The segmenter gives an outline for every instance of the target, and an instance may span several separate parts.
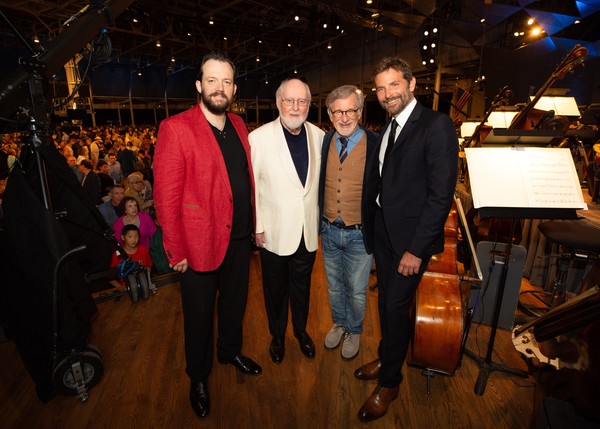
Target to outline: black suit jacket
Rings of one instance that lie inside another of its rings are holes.
[[[394,253],[401,256],[406,250],[423,259],[427,256],[442,252],[444,243],[443,228],[451,206],[457,177],[458,141],[453,124],[448,115],[430,110],[418,102],[397,138],[387,163],[383,178],[379,174],[378,156],[383,136],[388,125],[383,129],[375,149],[376,155],[369,159],[367,182],[368,200],[372,203],[371,208],[376,208],[375,202],[381,189],[380,203],[386,228]],[[369,216],[374,216],[375,209],[368,211]]]
[[[366,152],[366,159],[365,172],[363,182],[361,209],[361,214],[363,233],[363,238],[366,249],[368,253],[372,253],[373,232],[373,228],[372,220],[373,216],[368,216],[368,202],[366,188],[365,186],[370,158],[376,155],[376,150],[378,138],[378,134],[359,126],[365,131],[367,143]],[[322,219],[327,161],[332,138],[336,131],[335,129],[331,129],[324,137],[322,147],[318,202],[319,200],[319,219]]]
[[[90,171],[84,179],[82,185],[84,192],[88,197],[95,205],[99,205],[102,201],[101,200],[101,187],[100,180],[97,174],[92,171]]]

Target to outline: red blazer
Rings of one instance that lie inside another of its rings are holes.
[[[166,119],[160,124],[153,162],[154,176],[154,198],[158,219],[163,231],[163,243],[168,260],[173,265],[186,258],[190,267],[196,271],[211,271],[217,269],[223,261],[229,243],[233,213],[233,197],[225,164],[219,145],[207,120],[198,104],[189,110]],[[229,113],[228,117],[236,130],[246,153],[252,193],[252,209],[254,213],[254,184],[246,126],[239,116]]]

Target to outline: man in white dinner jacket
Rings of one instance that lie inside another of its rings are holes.
[[[256,244],[261,250],[262,275],[265,303],[271,337],[270,354],[273,361],[279,363],[283,360],[285,352],[285,335],[288,318],[288,304],[291,308],[293,332],[299,343],[301,352],[308,358],[313,358],[315,354],[314,343],[306,331],[310,296],[310,279],[318,245],[319,212],[318,207],[318,194],[321,148],[324,132],[313,124],[306,122],[311,99],[310,88],[299,79],[289,79],[282,82],[276,93],[276,102],[280,116],[274,121],[266,124],[249,134],[251,157],[256,186]]]

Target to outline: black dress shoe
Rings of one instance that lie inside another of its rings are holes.
[[[219,360],[220,363],[226,363],[231,364],[240,370],[242,373],[250,375],[258,375],[262,372],[262,368],[250,358],[241,354],[239,354],[230,360]]]
[[[315,358],[315,346],[313,341],[308,334],[305,332],[297,337],[299,342],[301,352],[308,358]]]
[[[210,409],[210,402],[207,383],[206,380],[202,382],[192,382],[190,390],[190,401],[193,409],[197,416],[201,418],[208,416]]]
[[[276,337],[273,337],[270,347],[269,352],[272,360],[276,363],[282,363],[285,353],[285,345],[284,340],[277,339]]]

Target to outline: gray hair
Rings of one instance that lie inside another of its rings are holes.
[[[364,103],[364,96],[361,90],[359,90],[357,86],[353,85],[344,85],[334,89],[334,90],[329,93],[326,99],[325,103],[328,109],[331,110],[331,106],[336,100],[349,97],[350,95],[354,95],[356,99],[358,109],[362,110]]]

